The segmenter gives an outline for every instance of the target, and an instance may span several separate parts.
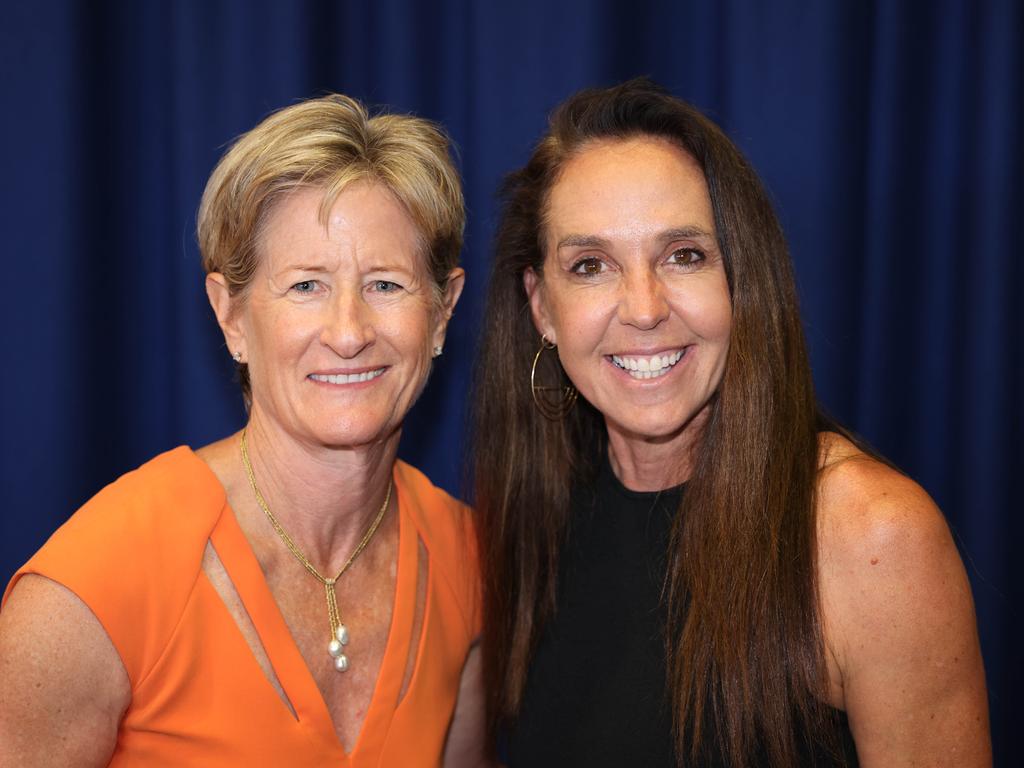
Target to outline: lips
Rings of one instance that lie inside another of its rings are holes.
[[[350,384],[363,382],[372,380],[383,374],[385,367],[351,374],[310,374],[309,378],[314,381],[332,384]]]
[[[623,355],[611,355],[610,358],[613,364],[625,371],[632,377],[636,379],[648,379],[660,377],[669,372],[679,361],[685,353],[685,348],[649,356]]]

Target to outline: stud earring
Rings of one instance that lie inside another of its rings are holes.
[[[237,351],[232,354],[232,358],[234,362],[240,364],[242,359],[242,355],[241,352]]]
[[[433,348],[432,353],[434,358],[440,357],[443,353],[443,349],[442,345],[438,345]]]

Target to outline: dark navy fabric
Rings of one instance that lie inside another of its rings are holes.
[[[948,515],[972,578],[991,693],[997,765],[1021,762],[1024,754],[1008,740],[1020,722],[1012,697],[1023,683],[1024,565],[1017,553],[1024,531],[1015,485],[1024,474],[1024,308],[1024,5],[1014,0],[751,2],[743,0],[636,0],[631,2],[419,0],[181,0],[177,2],[9,0],[0,7],[1,285],[0,575],[8,575],[80,504],[114,478],[175,444],[204,444],[241,426],[243,414],[227,352],[207,306],[194,238],[194,214],[207,176],[227,143],[273,109],[331,89],[445,122],[459,146],[470,214],[464,264],[470,276],[444,352],[403,436],[402,455],[446,488],[462,495],[465,407],[495,219],[494,192],[503,174],[524,161],[551,108],[576,89],[648,74],[708,112],[742,146],[770,189],[791,242],[819,393],[826,407],[924,485]]]

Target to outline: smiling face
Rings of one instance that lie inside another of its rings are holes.
[[[718,247],[710,198],[703,173],[692,157],[666,140],[647,137],[590,144],[566,163],[551,190],[545,218],[543,277],[528,270],[524,279],[537,329],[558,346],[559,361],[576,387],[604,416],[613,450],[620,444],[643,450],[643,444],[691,445],[703,426],[712,397],[722,379],[730,338],[731,303],[724,265]]]
[[[395,197],[381,185],[359,181],[345,188],[332,205],[326,227],[318,218],[324,190],[304,187],[292,192],[275,206],[261,235],[258,268],[245,294],[226,299],[226,288],[211,274],[210,295],[231,351],[241,353],[252,382],[252,419],[303,442],[336,446],[365,446],[396,437],[404,417],[427,380],[433,348],[443,344],[446,324],[462,287],[462,269],[452,271],[442,306],[438,306],[416,226]]]

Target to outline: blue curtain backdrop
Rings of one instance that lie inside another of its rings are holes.
[[[819,394],[825,405],[923,484],[947,513],[972,578],[989,680],[997,764],[1018,764],[1024,753],[1007,742],[1022,720],[1011,697],[1020,692],[1023,594],[1021,503],[1012,487],[1024,474],[1022,383],[1024,211],[1024,9],[1016,0],[939,0],[935,2],[742,2],[735,0],[477,3],[467,0],[350,2],[225,0],[51,3],[36,1],[0,5],[2,286],[2,494],[0,576],[5,579],[79,504],[116,476],[177,443],[199,446],[239,428],[244,415],[226,352],[205,299],[194,236],[194,215],[206,177],[227,143],[276,107],[332,90],[442,121],[459,146],[470,212],[464,263],[470,276],[443,358],[407,427],[401,454],[447,488],[462,493],[464,409],[495,218],[494,192],[503,174],[524,161],[552,106],[578,88],[648,73],[721,123],[751,158],[775,198],[794,253]]]

